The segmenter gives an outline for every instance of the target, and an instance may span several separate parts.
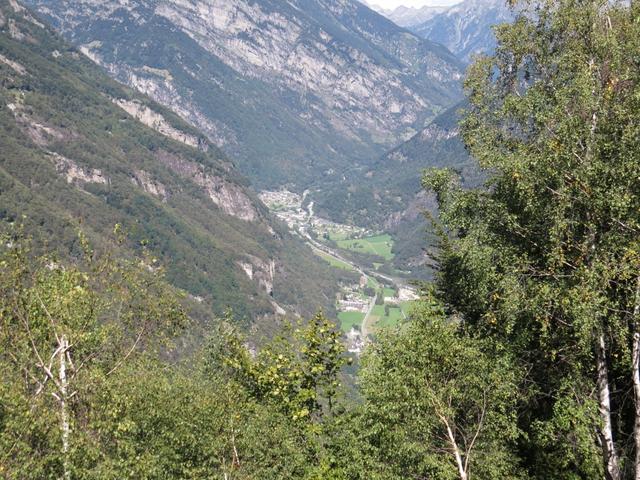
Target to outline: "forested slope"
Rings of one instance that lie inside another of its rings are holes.
[[[163,107],[107,78],[94,64],[48,29],[17,3],[4,1],[0,8],[0,210],[3,220],[23,222],[49,244],[72,254],[75,250],[76,229],[80,226],[97,242],[118,223],[128,236],[125,251],[135,252],[143,242],[158,258],[167,268],[169,281],[206,303],[218,315],[231,307],[242,320],[279,311],[308,312],[320,305],[331,305],[335,280],[328,268],[272,218],[224,154],[200,133]]]

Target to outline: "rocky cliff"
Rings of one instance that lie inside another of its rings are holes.
[[[354,0],[129,0],[29,0],[39,13],[117,79],[131,85],[169,107],[203,131],[213,143],[221,145],[237,159],[239,167],[261,187],[289,183],[301,188],[316,178],[337,176],[344,167],[366,162],[423,128],[436,114],[459,98],[461,70],[458,60],[445,49],[403,29]]]
[[[203,308],[220,316],[230,307],[238,318],[249,321],[284,312],[310,314],[322,304],[330,308],[338,278],[299,240],[289,235],[249,188],[247,180],[236,171],[229,160],[205,135],[150,99],[110,79],[102,70],[35,18],[16,1],[0,0],[0,229],[19,218],[28,231],[67,258],[77,255],[77,228],[81,228],[98,249],[105,246],[116,223],[128,234],[116,252],[126,256],[141,254],[142,245],[166,268],[168,281],[202,303]]]

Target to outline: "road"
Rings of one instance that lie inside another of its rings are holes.
[[[301,228],[299,232],[307,241],[311,248],[315,249],[321,252],[349,265],[361,275],[365,277],[368,284],[370,277],[375,277],[380,278],[392,283],[398,289],[404,286],[396,279],[377,272],[364,270],[361,266],[344,257],[327,245],[317,241],[310,236],[307,230],[311,225],[314,214],[313,208],[314,204],[310,202],[307,207],[308,214],[305,228]],[[361,324],[361,334],[364,341],[368,342],[368,336],[371,332],[368,324],[379,294],[376,293],[369,303],[369,307]],[[303,197],[306,197],[307,191]],[[401,313],[404,315],[404,311]]]
[[[366,344],[369,340],[369,332],[370,334],[368,323],[373,310],[376,304],[377,298],[377,293],[369,304],[369,308],[362,322],[361,327],[361,334],[364,341]]]

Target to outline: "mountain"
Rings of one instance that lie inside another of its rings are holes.
[[[392,9],[388,9],[381,6],[375,3],[366,1],[367,0],[360,0],[360,4],[361,3],[369,8],[382,15],[386,16],[394,10]]]
[[[460,137],[458,125],[460,114],[467,103],[461,102],[441,113],[426,127],[410,139],[378,158],[376,162],[352,172],[345,187],[328,190],[315,207],[320,213],[339,211],[344,213],[343,222],[364,223],[365,218],[378,228],[392,234],[395,240],[393,265],[400,271],[411,271],[412,277],[424,277],[430,274],[426,264],[427,258],[423,250],[430,241],[426,232],[427,224],[423,215],[424,210],[437,215],[435,199],[424,192],[421,186],[422,171],[428,167],[451,168],[459,172],[464,186],[477,186],[484,178],[475,160],[470,157]]]
[[[408,32],[355,0],[107,0],[28,0],[31,5],[71,41],[118,80],[144,92],[205,132],[210,141],[223,147],[258,188],[288,187],[300,191],[313,182],[335,183],[344,168],[369,162],[424,127],[436,114],[461,98],[462,65],[446,48]]]
[[[429,20],[435,16],[447,10],[447,7],[441,6],[431,6],[427,5],[420,7],[408,7],[402,5],[390,10],[386,9],[378,10],[374,7],[373,8],[377,11],[398,25],[410,29],[415,26],[423,23]]]
[[[458,124],[467,102],[461,102],[441,114],[428,126],[409,140],[384,155],[372,169],[377,176],[388,179],[384,184],[401,199],[400,203],[406,207],[391,214],[386,220],[385,228],[394,235],[398,254],[394,260],[398,269],[404,266],[417,267],[426,265],[428,261],[424,248],[435,244],[427,232],[427,224],[422,213],[426,211],[437,217],[437,205],[433,196],[425,193],[421,186],[422,171],[427,168],[450,168],[457,172],[463,185],[467,187],[476,187],[484,180],[484,176],[478,164],[468,153],[461,139]]]
[[[285,311],[309,314],[321,304],[331,308],[336,280],[332,271],[270,215],[226,157],[208,138],[165,108],[138,93],[111,80],[101,69],[54,33],[14,0],[0,0],[0,220],[24,222],[27,230],[68,256],[78,251],[76,231],[80,226],[98,247],[118,223],[127,236],[120,253],[126,255],[140,253],[143,244],[166,266],[168,280],[217,315],[231,307],[238,318],[249,321]]]
[[[425,21],[410,28],[413,32],[426,39],[443,44],[463,61],[467,63],[472,59],[473,55],[481,53],[490,53],[495,47],[495,39],[492,29],[494,25],[510,21],[514,18],[505,0],[464,0],[464,1]]]

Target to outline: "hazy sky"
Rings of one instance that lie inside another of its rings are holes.
[[[417,7],[425,5],[452,5],[459,2],[461,0],[369,0],[369,3],[379,5],[385,8],[394,8],[401,5],[409,6],[413,7]]]

